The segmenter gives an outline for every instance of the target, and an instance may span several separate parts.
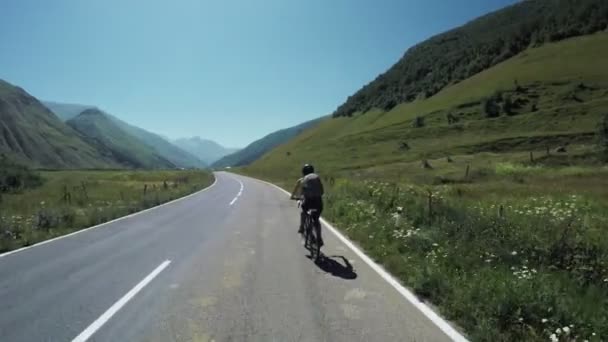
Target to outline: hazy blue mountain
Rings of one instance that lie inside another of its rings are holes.
[[[303,131],[315,125],[325,117],[315,119],[305,122],[298,125],[280,130],[269,134],[260,139],[253,142],[246,147],[236,152],[226,156],[217,161],[212,164],[212,167],[243,166],[251,163],[265,154],[265,153],[295,137]]]
[[[178,146],[194,155],[209,165],[225,156],[238,151],[236,148],[227,148],[213,141],[196,137],[190,138],[183,138],[175,140],[174,143]]]
[[[87,109],[97,108],[94,106],[85,105],[77,104],[72,104],[62,103],[50,101],[42,101],[42,103],[63,121],[67,121],[77,116]]]

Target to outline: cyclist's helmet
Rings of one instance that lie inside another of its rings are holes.
[[[314,167],[310,164],[305,164],[302,169],[302,175],[305,176],[309,174],[314,173]]]

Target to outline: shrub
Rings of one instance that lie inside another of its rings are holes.
[[[11,161],[3,154],[0,158],[0,193],[13,192],[28,188],[33,188],[42,185],[43,181],[42,177],[26,167],[15,163]]]
[[[425,126],[425,118],[422,116],[418,116],[413,120],[412,125],[415,128],[420,128]]]
[[[483,101],[483,110],[487,118],[494,118],[500,116],[500,108],[496,103],[494,98],[489,98]]]

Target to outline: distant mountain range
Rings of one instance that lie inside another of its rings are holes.
[[[242,150],[224,147],[212,141],[197,137],[176,139],[172,142],[162,136],[132,125],[92,105],[72,104],[49,101],[41,102],[22,89],[0,79],[0,153],[18,162],[37,168],[140,168],[147,169],[160,168],[193,168],[205,167],[212,164],[216,167],[245,165],[254,161],[273,148],[293,138],[303,130],[317,123],[318,119],[272,133],[254,142]]]
[[[53,113],[39,101],[22,89],[0,80],[0,153],[18,162],[36,167],[55,168],[100,168],[121,167],[121,163],[114,159],[109,151],[93,142],[87,142],[81,134],[63,122]]]
[[[112,129],[118,129],[131,136],[155,151],[158,155],[172,164],[178,167],[192,168],[193,167],[205,167],[207,164],[201,161],[199,158],[176,146],[158,134],[152,133],[140,128],[127,123],[113,115],[98,110],[102,116],[104,116],[113,123]],[[92,109],[98,109],[94,106],[90,106],[78,104],[70,104],[46,101],[42,102],[59,117],[65,121],[68,121],[79,115],[83,110]]]
[[[157,168],[174,168],[176,165],[161,155],[154,149],[119,127],[109,116],[97,109],[87,109],[73,118],[69,119],[66,123],[81,134],[85,140],[89,142],[93,145],[101,145],[106,150],[110,152],[114,160],[118,161],[122,165],[132,168],[142,168],[146,169]]]
[[[197,157],[208,165],[213,163],[223,157],[239,150],[238,148],[226,148],[215,142],[210,140],[203,139],[199,137],[194,137],[190,138],[183,138],[172,141],[174,144],[186,151]]]
[[[253,142],[241,150],[226,156],[217,161],[212,164],[212,167],[219,168],[230,166],[241,166],[249,164],[258,159],[266,153],[278,146],[287,142],[298,135],[303,131],[314,126],[327,117],[323,117],[305,122],[298,125],[280,130],[269,134],[260,139]]]

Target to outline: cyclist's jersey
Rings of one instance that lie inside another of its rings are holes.
[[[323,185],[319,176],[315,173],[311,173],[300,179],[299,181],[301,185],[301,192],[304,198],[320,198],[324,195],[324,190]]]

